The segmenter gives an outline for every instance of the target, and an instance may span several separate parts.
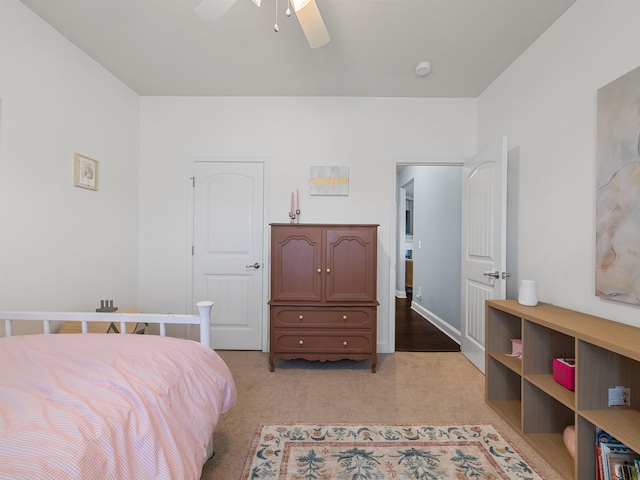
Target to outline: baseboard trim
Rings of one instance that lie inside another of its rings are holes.
[[[415,302],[412,301],[411,305],[411,309],[417,313],[424,318],[449,337],[454,341],[460,345],[461,343],[461,332],[450,325],[439,317]]]

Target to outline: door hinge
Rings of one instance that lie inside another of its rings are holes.
[[[192,257],[194,254],[194,246],[192,246]]]
[[[195,177],[190,177],[190,178],[192,181],[192,187],[195,187]]]

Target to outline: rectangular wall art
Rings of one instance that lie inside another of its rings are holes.
[[[334,166],[312,166],[310,177],[310,195],[337,195],[348,196],[349,192],[349,176],[348,167]]]
[[[98,190],[99,186],[99,165],[98,161],[77,153],[74,153],[74,185],[83,188],[94,190]]]
[[[640,305],[640,66],[598,90],[597,103],[597,166],[596,219],[596,277],[595,294],[600,297]]]

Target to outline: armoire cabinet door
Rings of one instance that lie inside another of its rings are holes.
[[[322,300],[322,230],[315,228],[296,227],[292,228],[285,226],[281,228],[272,226],[272,268],[271,301],[301,302],[318,302]]]
[[[377,253],[376,229],[367,227],[357,228],[332,228],[326,230],[326,237],[324,267],[325,279],[325,301],[330,302],[376,302],[376,261]]]

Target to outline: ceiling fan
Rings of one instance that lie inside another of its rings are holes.
[[[287,0],[291,5],[296,15],[309,44],[311,48],[318,48],[328,43],[330,39],[325,25],[315,0]],[[195,9],[195,13],[210,21],[217,21],[229,10],[236,0],[203,0],[201,4]],[[252,0],[255,5],[260,7],[262,0]],[[274,26],[276,33],[279,28],[277,22]],[[290,9],[287,7],[287,16],[290,16]],[[277,8],[277,0],[276,1],[276,10]]]

